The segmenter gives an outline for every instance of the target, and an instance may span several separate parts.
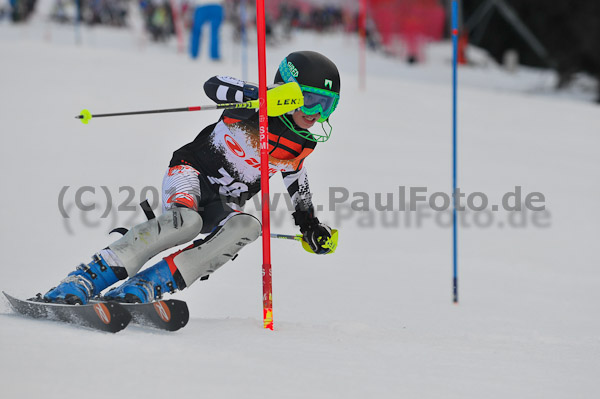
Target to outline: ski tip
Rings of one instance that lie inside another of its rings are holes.
[[[5,297],[6,299],[13,309],[14,309],[14,305],[16,301],[18,301],[19,300],[15,297],[11,295],[4,291],[2,291],[2,293]]]

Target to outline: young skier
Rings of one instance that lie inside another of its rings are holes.
[[[184,289],[199,279],[203,280],[233,257],[246,245],[256,240],[261,232],[261,224],[254,216],[238,211],[240,207],[260,190],[260,160],[259,113],[253,109],[224,110],[218,122],[204,128],[192,142],[175,151],[163,180],[163,213],[158,217],[134,226],[121,238],[95,254],[89,264],[82,264],[42,297],[43,301],[73,304],[84,304],[118,281],[127,279],[124,283],[106,293],[103,298],[124,302],[149,302],[159,298],[165,293]],[[331,229],[315,217],[304,161],[315,148],[317,143],[326,141],[332,131],[328,121],[339,101],[340,77],[336,65],[325,56],[313,51],[298,51],[290,54],[282,61],[276,74],[275,83],[298,82],[303,92],[304,106],[285,115],[269,118],[269,177],[280,171],[295,207],[294,218],[305,240],[315,254],[331,253]],[[258,87],[230,77],[215,76],[204,84],[205,93],[216,103],[242,102],[258,98]],[[194,241],[191,245],[164,258],[156,264],[139,272],[145,263],[160,252],[192,240],[200,234],[209,234],[205,239]],[[328,123],[328,132],[323,125],[323,135],[307,131],[317,123]]]

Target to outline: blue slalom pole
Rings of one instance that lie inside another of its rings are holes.
[[[458,276],[457,253],[457,206],[456,202],[457,182],[457,66],[458,44],[458,11],[457,0],[452,0],[452,31],[453,53],[453,140],[453,213],[453,303],[458,304]]]
[[[75,37],[76,44],[80,45],[82,41],[81,38],[81,34],[80,27],[82,14],[81,5],[81,0],[76,0],[75,2],[76,10],[76,14],[74,23]]]

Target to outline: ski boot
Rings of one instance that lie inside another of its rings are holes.
[[[167,261],[164,259],[156,264],[146,269],[127,280],[121,285],[108,291],[103,297],[104,300],[131,303],[147,303],[162,298],[162,294],[165,292],[173,293],[180,288],[173,276]]]
[[[115,271],[106,261],[99,252],[93,256],[92,262],[87,265],[81,264],[72,272],[57,286],[48,291],[42,298],[43,301],[48,302],[71,304],[87,304],[89,300],[95,296],[100,294],[101,291],[117,282],[120,278],[116,277],[120,270]],[[122,269],[117,267],[116,269]]]

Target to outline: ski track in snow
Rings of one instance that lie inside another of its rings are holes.
[[[340,105],[332,118],[333,136],[306,161],[315,203],[324,206],[319,217],[340,230],[340,246],[335,256],[312,257],[292,242],[273,242],[273,268],[275,333],[261,329],[261,245],[253,245],[212,276],[175,296],[187,301],[192,315],[188,326],[173,334],[131,326],[114,336],[50,322],[24,319],[13,314],[5,300],[0,300],[0,381],[4,398],[142,396],[233,398],[596,398],[600,393],[596,380],[600,369],[599,273],[597,200],[600,159],[600,114],[598,106],[585,101],[587,93],[551,93],[553,74],[524,68],[511,76],[492,64],[459,69],[459,185],[464,192],[484,191],[497,204],[502,194],[520,185],[524,193],[543,192],[547,208],[542,227],[534,227],[529,213],[526,226],[509,227],[507,214],[498,213],[491,227],[462,226],[459,232],[460,306],[451,305],[451,229],[434,224],[435,214],[420,221],[382,219],[384,212],[328,212],[331,187],[344,187],[351,193],[369,193],[373,209],[374,193],[397,193],[399,185],[448,192],[451,186],[451,125],[450,48],[447,42],[429,46],[425,65],[407,66],[395,60],[370,54],[366,91],[358,90],[357,40],[339,35],[321,36],[304,33],[267,50],[269,80],[280,60],[291,51],[308,48],[324,52],[338,64],[343,79]],[[92,120],[86,127],[73,118],[84,107],[96,113],[200,105],[207,102],[201,84],[213,74],[241,77],[239,46],[230,44],[231,31],[224,29],[223,62],[206,61],[205,54],[196,62],[176,52],[176,43],[156,45],[146,42],[138,30],[81,29],[82,45],[75,45],[72,27],[50,25],[39,15],[30,25],[15,27],[0,20],[0,98],[2,189],[2,290],[23,298],[49,289],[76,265],[110,242],[108,230],[142,221],[143,214],[112,209],[104,219],[103,185],[112,194],[116,209],[128,196],[120,187],[129,185],[135,190],[134,206],[144,187],[158,187],[173,150],[186,143],[219,115],[208,112]],[[85,193],[84,203],[98,202],[98,209],[84,214],[74,206],[74,192],[81,186],[95,187],[97,194]],[[273,231],[288,233],[296,231],[287,212],[275,213]],[[59,193],[68,185],[63,206],[71,218],[63,219],[57,205]],[[280,177],[271,178],[272,192],[286,192]],[[256,76],[256,55],[251,46],[249,80]]]

